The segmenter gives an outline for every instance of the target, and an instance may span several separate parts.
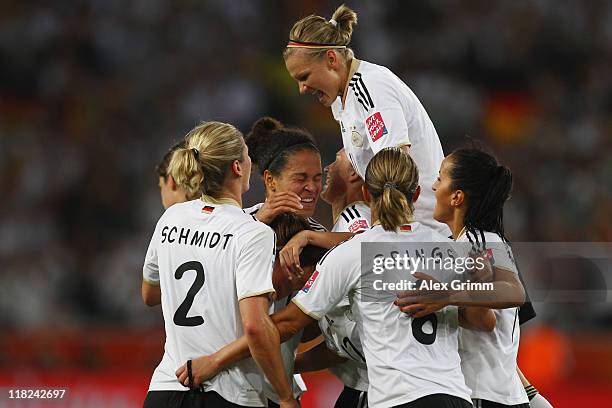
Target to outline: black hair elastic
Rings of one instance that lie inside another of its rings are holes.
[[[191,149],[194,154],[196,159],[200,158],[199,157],[199,150],[197,148],[193,148]]]
[[[187,368],[189,384],[189,388],[192,389],[193,389],[193,381],[192,364],[192,360],[188,360],[187,363]]]

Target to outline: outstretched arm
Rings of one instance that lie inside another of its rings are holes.
[[[299,373],[322,370],[347,361],[347,359],[341,357],[327,348],[325,340],[314,347],[302,353],[299,353],[296,357],[294,368],[294,373]]]
[[[297,408],[297,404],[294,400],[292,388],[289,383],[287,374],[284,368],[280,351],[280,344],[278,331],[268,314],[269,301],[267,293],[266,295],[250,297],[243,299],[239,302],[240,312],[248,348],[253,358],[265,375],[279,397],[281,403],[289,403],[294,402]]]
[[[246,336],[242,337],[227,345],[211,355],[200,357],[192,361],[192,369],[195,385],[199,385],[204,381],[213,377],[223,370],[233,365],[237,362],[252,356]],[[281,343],[286,341],[308,324],[314,322],[315,320],[301,311],[292,301],[289,305],[277,313],[270,316],[278,331]],[[187,368],[184,364],[176,372],[176,374],[182,384],[188,384]]]

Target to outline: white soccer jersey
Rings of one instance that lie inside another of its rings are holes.
[[[345,207],[336,220],[332,229],[332,232],[345,232],[358,233],[367,230],[371,227],[371,211],[367,203],[359,200],[358,202],[352,203]]]
[[[451,235],[447,226],[432,219],[435,200],[432,185],[436,179],[444,156],[440,141],[433,124],[418,98],[406,84],[386,67],[354,59],[351,68],[344,106],[339,96],[331,106],[334,118],[339,122],[345,151],[357,173],[364,179],[367,165],[374,155],[383,148],[410,144],[410,154],[419,169],[419,183],[421,187],[421,194],[415,205],[415,220],[431,227],[446,236]]]
[[[517,366],[516,362],[519,347],[520,327],[518,320],[518,308],[494,310],[497,321],[496,326],[493,332],[483,332],[460,328],[460,352],[462,369],[467,385],[472,389],[472,399],[484,399],[506,405],[512,405],[528,403],[528,399],[516,370]],[[490,232],[484,232],[485,240],[490,251],[490,258],[493,266],[511,271],[518,274],[515,263],[511,256],[511,250],[498,235]],[[456,240],[460,242],[470,242],[464,233]],[[481,242],[480,233],[477,234]]]
[[[161,302],[165,325],[166,339],[162,361],[154,371],[149,390],[187,390],[175,377],[175,370],[188,360],[213,353],[242,336],[243,330],[238,301],[247,297],[274,292],[271,276],[275,252],[275,236],[271,229],[243,212],[233,200],[216,200],[208,198],[172,205],[162,216],[158,222],[146,255],[143,270],[144,281],[161,284]],[[240,362],[203,384],[204,390],[217,392],[225,399],[236,404],[250,406],[265,406],[265,400],[262,393],[263,375],[252,358]]]
[[[361,391],[367,391],[368,387],[367,370],[363,349],[357,328],[357,324],[353,318],[349,300],[346,296],[339,304],[328,312],[323,319],[319,319],[319,325],[328,348],[341,356],[350,360],[330,368],[331,372],[342,381],[345,386]],[[371,211],[367,203],[360,201],[347,205],[335,221],[332,232],[346,232],[359,233],[371,229]]]
[[[287,341],[281,344],[281,355],[286,373],[293,373],[297,348],[301,340],[302,332],[301,331]],[[294,374],[291,382],[294,394],[296,398],[306,391],[307,387],[300,374]],[[264,393],[266,397],[278,404],[279,398],[271,384],[265,378],[264,387]],[[284,298],[275,300],[271,305],[270,310],[270,314],[278,312],[286,306],[290,300],[289,296]],[[326,231],[325,227],[312,218],[306,218],[312,229],[316,231]],[[253,217],[263,205],[263,203],[259,203],[251,207],[243,209],[245,213]]]
[[[305,219],[309,224],[313,231],[327,231],[327,229],[321,224],[313,218],[309,217]],[[250,215],[254,217],[255,215],[263,205],[265,203],[258,203],[251,207],[247,208],[243,210],[245,213]]]
[[[315,319],[320,319],[347,295],[351,299],[353,315],[356,321],[367,363],[369,384],[368,399],[370,408],[387,407],[407,403],[428,395],[439,393],[453,395],[471,402],[470,393],[464,382],[458,351],[458,315],[456,307],[447,307],[425,318],[415,319],[402,312],[393,303],[397,294],[390,292],[381,292],[377,301],[368,300],[366,292],[372,294],[372,289],[366,287],[364,282],[373,281],[378,275],[374,274],[372,266],[364,266],[363,275],[360,256],[362,243],[442,243],[437,245],[449,245],[450,240],[424,225],[415,222],[399,232],[388,232],[377,226],[356,236],[333,249],[320,261],[310,280],[293,300],[300,309]]]

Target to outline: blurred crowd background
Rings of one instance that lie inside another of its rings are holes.
[[[140,297],[142,260],[154,226],[162,211],[154,168],[168,148],[200,120],[228,120],[246,133],[253,121],[264,114],[310,130],[319,141],[325,166],[341,146],[339,131],[330,111],[311,98],[299,96],[296,83],[286,73],[281,55],[290,27],[299,17],[313,13],[329,17],[339,3],[326,1],[184,0],[86,0],[80,1],[4,1],[0,3],[0,178],[3,198],[0,203],[0,342],[0,369],[10,369],[22,361],[29,366],[55,367],[47,359],[28,356],[16,362],[14,346],[45,333],[145,330],[160,329],[161,310],[145,308]],[[378,1],[353,0],[346,3],[358,12],[359,21],[351,45],[357,57],[389,67],[415,91],[433,120],[446,154],[473,139],[489,147],[515,174],[515,187],[506,211],[506,228],[511,241],[612,241],[612,2],[604,0],[466,0]],[[586,328],[579,314],[568,321],[544,306],[540,319],[552,326],[559,350],[566,350],[573,334],[598,333],[610,336],[611,319],[590,320]],[[251,205],[263,199],[261,185],[255,184],[244,202]],[[317,215],[322,224],[331,225],[330,210],[322,201]],[[603,368],[600,377],[609,382],[612,372]],[[596,309],[612,315],[610,303]],[[148,357],[155,363],[161,354]]]

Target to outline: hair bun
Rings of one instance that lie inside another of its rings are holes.
[[[281,122],[271,117],[262,117],[255,122],[252,126],[250,134],[255,137],[259,138],[266,135],[275,130],[283,128],[285,126]]]
[[[351,39],[353,31],[354,26],[357,25],[357,14],[350,8],[344,4],[343,4],[337,8],[333,14],[331,19],[337,23],[334,25],[342,34],[343,38],[346,43],[341,45],[348,45]]]

